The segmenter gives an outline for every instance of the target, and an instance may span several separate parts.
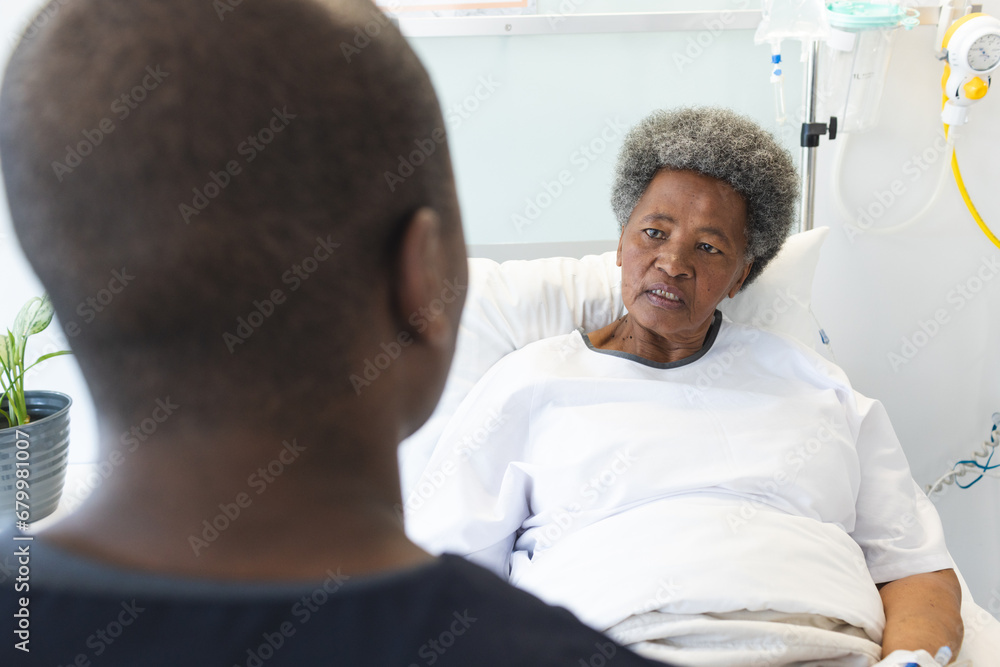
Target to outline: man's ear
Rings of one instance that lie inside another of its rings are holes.
[[[444,289],[449,257],[440,218],[433,209],[424,207],[417,210],[406,224],[398,253],[395,290],[397,295],[395,316],[400,325],[416,339],[435,345],[451,345],[454,333],[449,309],[441,307],[441,294]]]
[[[754,262],[750,260],[746,265],[741,275],[728,294],[729,298],[734,298],[739,291],[746,280],[753,266]]]

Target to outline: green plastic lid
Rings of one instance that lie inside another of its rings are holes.
[[[831,26],[841,29],[854,30],[860,30],[882,28],[893,28],[901,25],[909,30],[919,23],[918,13],[894,4],[838,0],[826,3],[827,17]]]

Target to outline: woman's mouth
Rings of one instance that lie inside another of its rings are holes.
[[[667,309],[676,309],[684,306],[684,300],[676,289],[665,286],[651,289],[645,292],[648,300],[656,307]]]
[[[668,299],[668,300],[680,302],[682,300],[677,295],[662,289],[654,289],[649,291],[649,293]]]

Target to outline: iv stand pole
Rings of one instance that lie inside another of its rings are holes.
[[[816,171],[816,144],[808,140],[803,126],[803,139],[801,152],[800,171],[801,184],[800,189],[801,200],[800,205],[800,232],[813,229],[814,223],[814,207]],[[814,41],[806,45],[809,49],[805,71],[804,100],[804,124],[812,124],[816,122],[817,70],[819,47],[819,41]]]
[[[817,89],[817,72],[820,44],[817,40],[802,45],[808,50],[805,72],[804,99],[804,116],[800,140],[801,150],[800,175],[801,179],[800,190],[801,200],[799,232],[814,229],[814,209],[816,170],[816,149],[819,145],[819,136],[828,132],[831,140],[836,139],[837,129],[837,118],[831,117],[828,123],[816,123]]]

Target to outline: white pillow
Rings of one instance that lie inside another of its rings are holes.
[[[725,299],[719,306],[719,310],[733,321],[775,331],[792,336],[807,346],[829,357],[831,353],[828,339],[811,311],[812,284],[822,245],[829,232],[829,227],[822,227],[790,236],[785,242],[781,250],[754,282],[732,299]]]
[[[479,258],[469,258],[469,286],[454,360],[440,402],[426,425],[400,444],[399,455],[403,499],[409,497],[411,485],[419,479],[448,420],[478,380],[503,356],[536,340],[572,332],[581,326],[588,332],[606,326],[625,313],[621,295],[621,270],[616,265],[615,251],[580,259],[560,258],[498,262]],[[755,281],[732,300],[726,299],[718,308],[734,322],[745,323],[786,334],[827,355],[825,337],[810,310],[812,283],[822,244],[830,228],[823,227],[789,237],[780,252]]]

